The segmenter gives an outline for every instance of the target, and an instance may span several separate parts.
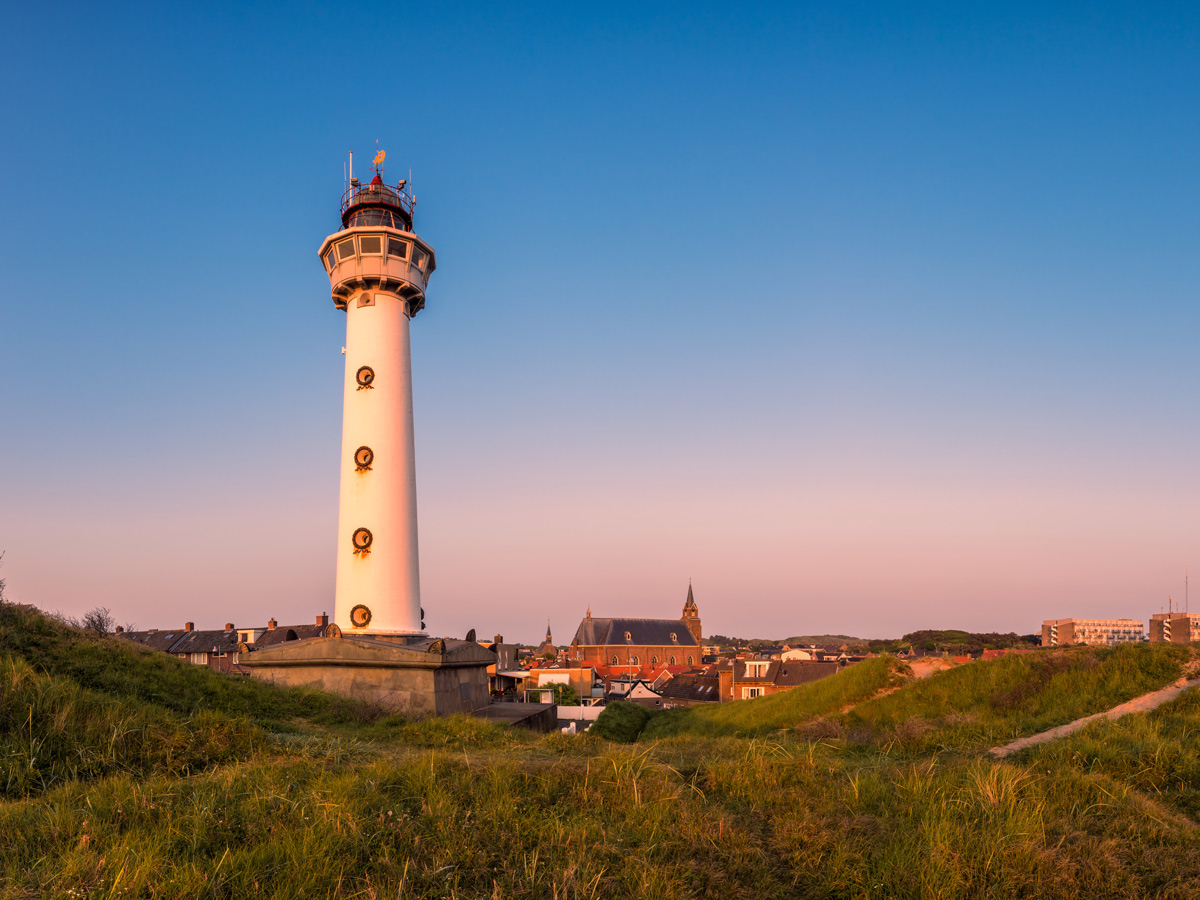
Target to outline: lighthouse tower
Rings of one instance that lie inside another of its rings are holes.
[[[353,175],[341,202],[341,229],[325,238],[318,252],[329,277],[334,305],[346,313],[344,398],[336,568],[335,623],[345,635],[421,635],[424,631],[419,582],[415,461],[409,327],[411,319],[424,307],[427,282],[437,263],[433,249],[413,232],[413,199],[403,179],[393,186],[384,183],[381,173],[382,153],[376,156],[375,175],[365,187]]]

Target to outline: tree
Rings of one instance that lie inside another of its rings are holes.
[[[106,635],[112,632],[115,622],[110,610],[103,607],[97,607],[84,615],[80,626],[85,630],[100,635]]]
[[[553,686],[553,702],[562,706],[576,706],[580,705],[580,698],[569,683],[558,683]]]

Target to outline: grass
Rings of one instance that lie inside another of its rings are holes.
[[[636,743],[507,730],[465,717],[420,722],[381,714],[328,722],[334,699],[313,693],[298,696],[184,667],[162,671],[199,703],[161,697],[156,668],[126,655],[130,648],[56,631],[59,655],[42,664],[10,647],[32,639],[5,631],[0,665],[0,753],[18,771],[46,752],[45,776],[12,785],[0,800],[0,897],[441,898],[1173,898],[1200,896],[1200,780],[1194,745],[1200,731],[1200,694],[1187,693],[1151,714],[1105,723],[999,762],[979,752],[977,740],[950,749],[898,744],[891,733],[916,716],[937,727],[938,696],[930,686],[938,677],[910,684],[896,665],[884,659],[787,694],[729,705],[706,715],[653,716]],[[959,676],[936,691],[981,691],[980,697],[953,699],[958,715],[997,716],[1019,730],[1167,678],[1178,653],[1090,653],[1024,673],[1042,681],[1028,691],[1012,690],[1020,669]],[[82,684],[61,668],[76,648],[122,675]],[[819,739],[803,727],[823,719],[848,733]],[[1070,687],[1082,694],[1052,703],[1045,692]],[[658,722],[673,723],[662,739],[652,736]],[[246,709],[247,697],[259,697],[263,710]],[[123,731],[134,735],[125,743],[108,740]]]
[[[281,689],[246,678],[232,678],[145,647],[111,637],[94,636],[70,627],[28,606],[0,602],[0,654],[21,659],[42,672],[68,679],[78,686],[124,700],[149,704],[187,717],[209,710],[250,719],[273,730],[288,730],[297,717],[330,726],[367,723],[385,715],[383,711],[352,700],[305,689]]]
[[[1191,652],[1186,646],[1167,644],[1131,644],[1117,647],[1084,647],[1009,656],[990,661],[960,666],[913,683],[904,689],[862,703],[842,719],[843,732],[856,740],[891,744],[916,752],[969,748],[982,749],[1106,710],[1179,679]]]
[[[646,725],[643,733],[646,738],[658,738],[684,734],[711,736],[735,734],[754,736],[794,727],[799,723],[837,715],[846,707],[866,700],[902,682],[906,669],[893,658],[879,657],[842,669],[834,675],[791,690],[752,700],[669,710],[659,713]]]

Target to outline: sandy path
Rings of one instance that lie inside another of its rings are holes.
[[[1187,679],[1181,678],[1168,687],[1142,695],[1104,712],[1091,715],[1028,737],[1021,738],[1003,746],[993,748],[988,752],[993,756],[1001,758],[1027,747],[1045,743],[1068,735],[1085,727],[1091,723],[1102,719],[1115,720],[1127,714],[1137,712],[1148,712],[1173,699],[1186,690],[1200,684],[1200,678]]]

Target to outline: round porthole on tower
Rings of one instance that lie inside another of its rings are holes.
[[[362,366],[357,371],[356,376],[356,380],[360,388],[370,387],[375,377],[375,374],[372,368],[368,366]]]
[[[373,461],[373,452],[369,447],[364,445],[358,448],[355,452],[354,457],[355,465],[358,470],[366,470],[370,468]]]
[[[367,528],[359,528],[352,534],[352,542],[355,550],[360,552],[369,550],[373,540],[372,533]]]
[[[352,607],[350,614],[350,619],[353,626],[359,628],[365,627],[370,623],[372,616],[370,609],[366,605],[359,604]]]

